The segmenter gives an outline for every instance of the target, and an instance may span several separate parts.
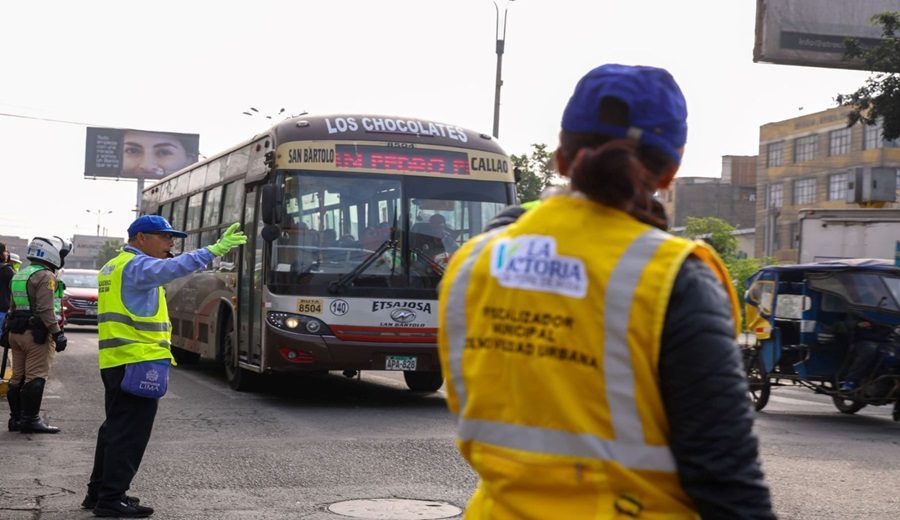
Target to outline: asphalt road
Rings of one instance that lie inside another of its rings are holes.
[[[891,419],[892,406],[868,407],[853,415],[839,413],[828,396],[818,395],[807,389],[792,387],[776,387],[772,392],[769,404],[757,416],[755,426],[760,439],[763,467],[772,492],[776,510],[782,519],[837,519],[895,520],[900,516],[900,424]]]
[[[408,391],[399,373],[365,372],[361,379],[348,379],[338,374],[299,379],[271,381],[252,394],[230,391],[217,365],[203,362],[175,369],[168,395],[161,403],[151,443],[130,492],[157,509],[154,519],[346,519],[326,509],[333,503],[353,499],[397,498],[436,501],[464,507],[477,479],[455,450],[453,421],[446,410],[442,394],[419,394]],[[827,398],[800,389],[778,388],[757,421],[764,466],[781,519],[895,519],[900,511],[900,424],[891,421],[889,407],[866,409],[854,417],[838,413]],[[96,431],[102,421],[102,386],[96,366],[96,329],[72,328],[68,350],[58,356],[42,408],[47,419],[64,430],[59,435],[25,435],[0,431],[0,520],[87,519],[93,515],[79,509],[91,467]]]
[[[338,515],[326,511],[328,504],[350,499],[391,497],[440,501],[463,506],[475,485],[475,476],[458,455],[453,440],[453,424],[441,394],[419,394],[408,391],[400,379],[377,371],[352,380],[338,374],[290,381],[272,381],[254,393],[236,393],[227,386],[219,366],[207,362],[175,369],[167,396],[162,400],[150,444],[130,492],[155,509],[154,519],[340,519]],[[93,518],[90,513],[79,509],[92,463],[96,432],[102,421],[102,385],[96,365],[96,329],[72,329],[68,349],[57,357],[42,407],[46,418],[64,431],[55,435],[24,435],[0,431],[0,520]]]

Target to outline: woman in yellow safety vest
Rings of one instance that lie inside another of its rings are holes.
[[[556,166],[570,181],[570,189],[546,198],[509,224],[470,239],[451,259],[439,293],[439,348],[450,410],[458,416],[458,446],[481,479],[467,508],[466,518],[667,519],[720,518],[775,518],[760,466],[741,359],[735,339],[738,307],[727,270],[712,248],[665,233],[666,220],[652,194],[669,185],[679,167],[687,132],[685,99],[672,76],[661,68],[603,64],[580,80],[563,114]]]

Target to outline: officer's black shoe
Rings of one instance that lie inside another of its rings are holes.
[[[20,433],[26,434],[30,433],[53,434],[57,433],[61,430],[57,427],[48,425],[38,416],[32,417],[23,417],[22,421],[19,424],[19,429]]]
[[[15,432],[19,431],[20,427],[21,419],[21,415],[17,416],[12,415],[8,421],[8,431]]]
[[[155,512],[153,508],[129,502],[127,499],[114,502],[98,502],[93,509],[94,516],[99,517],[138,518],[143,518],[151,516]]]
[[[83,500],[81,504],[81,508],[91,510],[95,507],[98,502],[97,497],[89,494],[87,494]],[[140,499],[138,497],[126,496],[125,497],[125,501],[132,505],[136,505],[140,503]]]

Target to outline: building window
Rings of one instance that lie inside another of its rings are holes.
[[[866,125],[864,128],[864,138],[863,149],[890,148],[895,148],[900,147],[900,137],[889,141],[883,140],[883,122],[880,117],[875,125]]]
[[[776,143],[771,143],[767,145],[767,167],[775,167],[783,165],[783,142],[778,142]]]
[[[851,132],[850,128],[843,128],[843,129],[831,131],[829,134],[829,155],[831,156],[844,155],[850,153],[851,136]]]
[[[829,175],[829,181],[828,200],[846,200],[848,177],[847,173],[838,173]]]
[[[794,181],[793,186],[793,200],[795,205],[806,204],[810,204],[815,202],[815,178],[809,178],[805,179],[799,179]]]
[[[783,207],[783,184],[781,183],[769,185],[768,196],[768,208],[778,208]]]
[[[772,239],[773,252],[782,249],[782,245],[783,225],[776,225],[772,231],[773,234]]]
[[[816,134],[795,139],[794,144],[794,163],[811,160],[816,157],[818,138]]]

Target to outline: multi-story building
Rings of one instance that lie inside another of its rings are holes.
[[[77,234],[72,237],[73,247],[72,253],[66,257],[65,263],[65,267],[70,268],[95,269],[99,269],[100,265],[99,256],[101,250],[107,243],[111,243],[117,248],[122,246],[126,241],[120,237],[99,236],[91,235],[79,235]]]
[[[900,140],[884,141],[881,124],[870,126],[858,124],[847,127],[849,107],[840,107],[824,111],[764,125],[760,128],[759,161],[757,180],[755,257],[771,256],[782,262],[797,262],[799,240],[799,209],[804,208],[827,208],[860,207],[855,203],[848,203],[848,185],[859,185],[858,175],[875,170],[896,169],[900,174]],[[897,207],[897,202],[886,202],[884,207]]]
[[[65,258],[65,268],[100,269],[99,254],[102,248],[108,243],[112,243],[117,249],[125,244],[124,238],[117,237],[86,235],[75,235],[71,238],[73,245],[72,253]],[[10,251],[19,254],[24,266],[30,263],[25,254],[30,239],[11,236],[0,235],[0,242],[4,243]]]
[[[717,178],[709,177],[676,177],[671,189],[660,191],[658,196],[666,209],[672,227],[681,227],[685,225],[687,217],[718,217],[739,229],[754,228],[756,214],[756,178],[757,156],[723,156],[721,176]]]

